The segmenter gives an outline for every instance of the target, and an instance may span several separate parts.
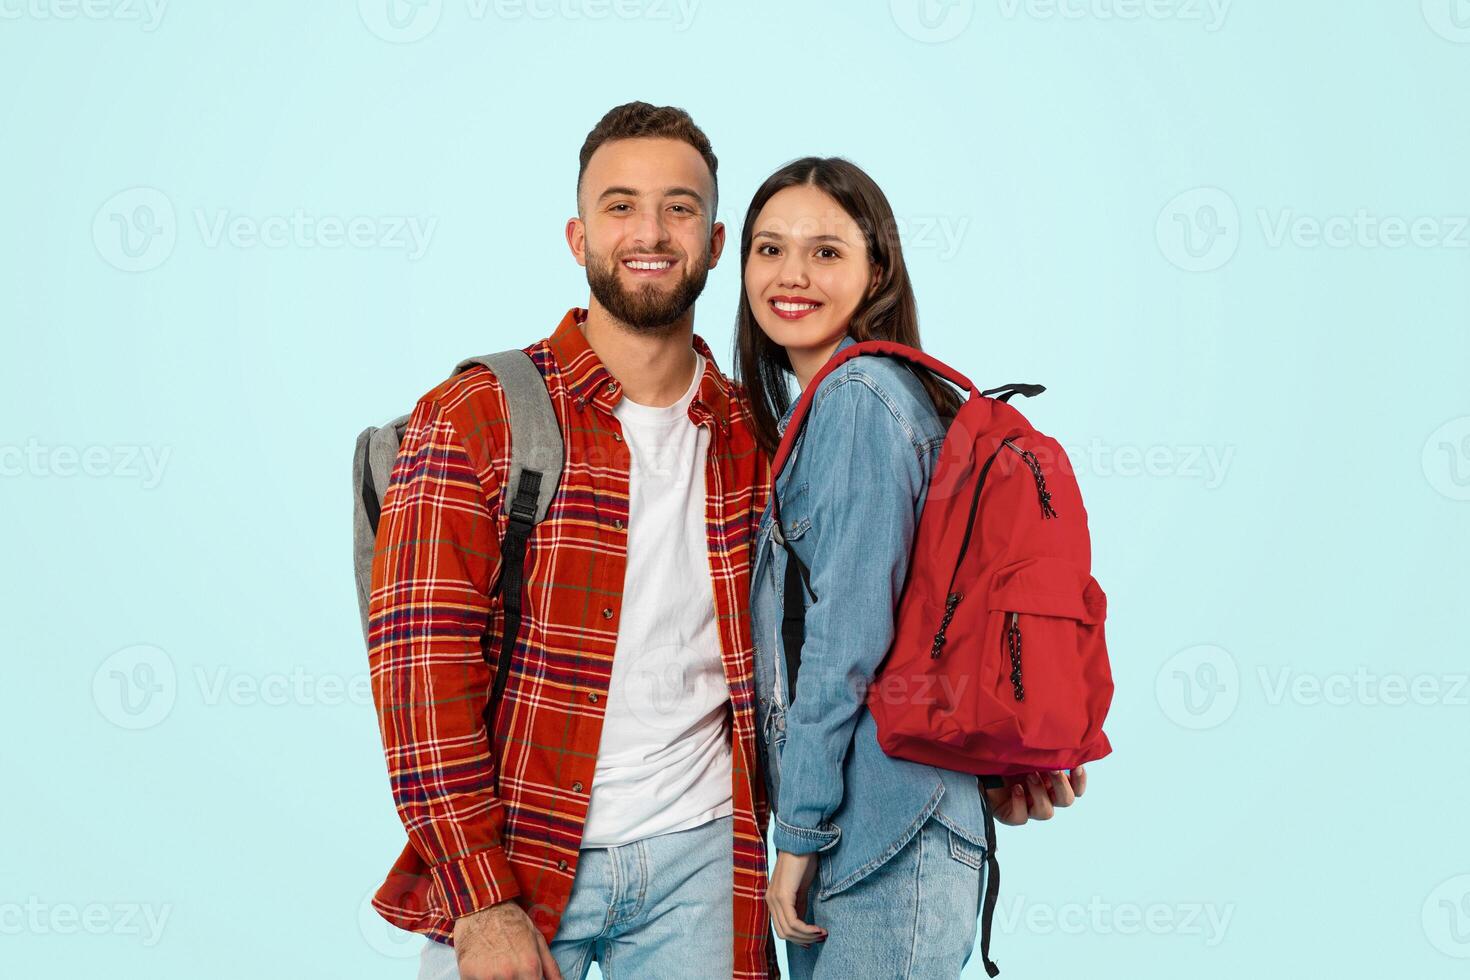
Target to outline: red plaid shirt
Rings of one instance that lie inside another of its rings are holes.
[[[507,525],[500,501],[508,470],[506,401],[497,380],[483,367],[445,381],[420,399],[409,421],[385,497],[373,564],[369,648],[373,689],[393,795],[409,841],[372,901],[378,912],[399,927],[449,942],[454,918],[514,897],[550,942],[572,889],[598,750],[622,603],[629,509],[629,453],[612,412],[622,389],[589,346],[580,327],[586,311],[572,309],[551,337],[526,349],[545,378],[566,446],[565,471],[545,521],[537,526],[528,547],[522,621],[492,747],[481,718],[494,673],[481,656],[481,634],[500,635],[504,608],[490,593],[500,570],[499,542]],[[734,976],[757,979],[776,975],[773,939],[764,906],[766,799],[755,761],[753,650],[747,614],[752,541],[767,489],[768,461],[754,441],[744,394],[719,372],[706,344],[696,336],[693,345],[708,359],[689,417],[712,430],[706,472],[708,553],[731,711],[734,824]]]

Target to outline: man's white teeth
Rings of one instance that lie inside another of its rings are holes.
[[[665,269],[670,268],[673,264],[671,260],[653,261],[628,260],[626,264],[633,269],[649,271]]]
[[[813,303],[797,303],[782,301],[774,301],[774,305],[777,310],[785,312],[799,312],[814,309],[821,304]]]

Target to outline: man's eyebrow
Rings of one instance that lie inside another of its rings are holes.
[[[664,189],[663,194],[667,196],[685,196],[693,198],[702,206],[704,205],[704,198],[699,192],[691,188],[682,186],[672,186]],[[612,196],[620,196],[637,197],[641,196],[640,192],[633,188],[625,186],[613,186],[604,190],[598,197],[600,201]]]

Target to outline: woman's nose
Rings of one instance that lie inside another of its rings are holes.
[[[804,261],[797,257],[791,255],[782,264],[779,271],[779,284],[784,287],[801,288],[806,288],[809,284]]]

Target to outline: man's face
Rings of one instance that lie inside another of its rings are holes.
[[[711,219],[714,195],[713,177],[699,152],[682,140],[638,138],[609,141],[598,148],[587,164],[579,194],[579,217],[567,222],[567,240],[578,262],[585,267],[592,295],[612,316],[635,330],[657,334],[668,332],[693,305],[724,246],[725,228]]]

